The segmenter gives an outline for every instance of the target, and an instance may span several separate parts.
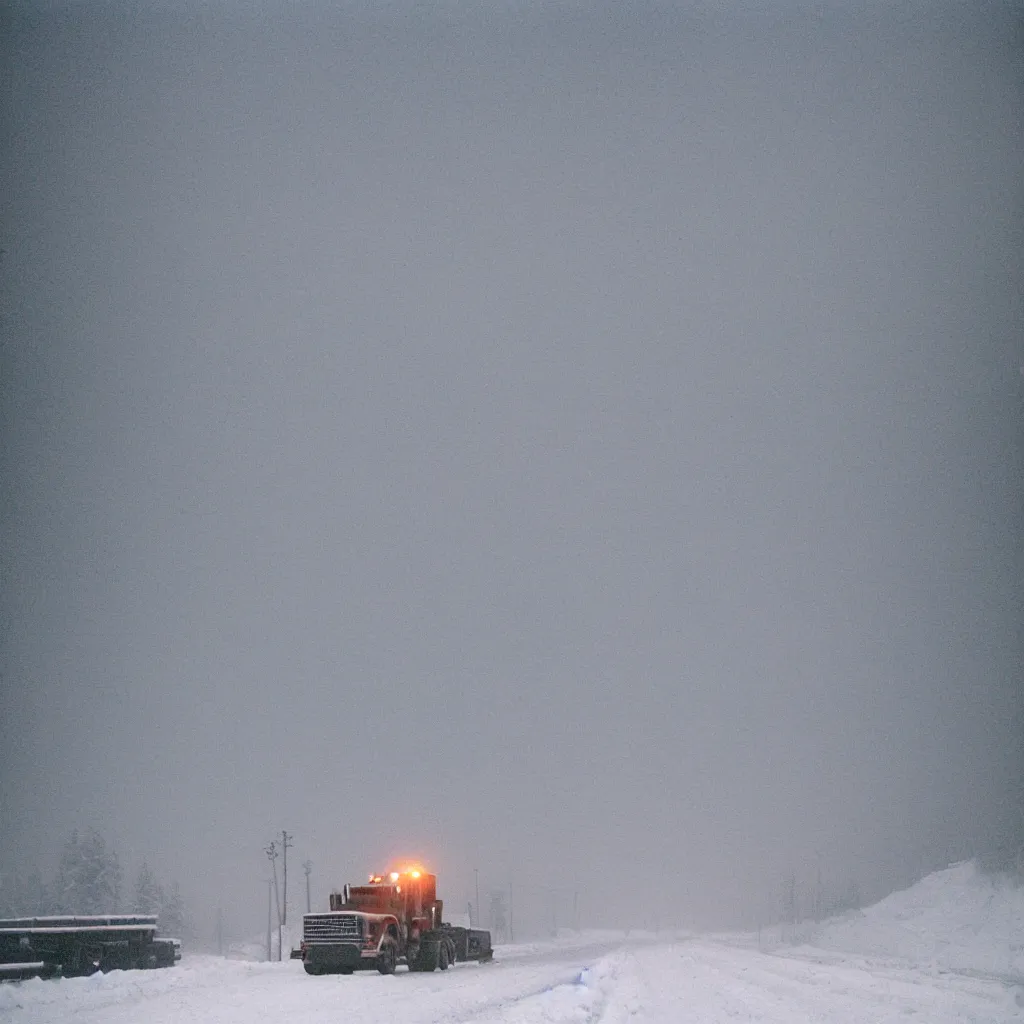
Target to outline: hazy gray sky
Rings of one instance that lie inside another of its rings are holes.
[[[996,842],[1021,816],[1022,366],[1023,9],[1017,3],[728,6],[466,4],[366,7],[81,4],[2,7],[0,157],[2,712],[0,719],[0,870],[52,863],[71,827],[100,827],[133,873],[142,858],[181,883],[203,930],[219,898],[239,930],[260,928],[266,842],[283,827],[295,833],[294,863],[312,857],[316,894],[410,854],[437,870],[450,907],[512,877],[538,921],[545,890],[580,891],[585,921],[735,921],[775,908],[787,872],[875,893]]]

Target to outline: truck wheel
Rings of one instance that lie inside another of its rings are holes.
[[[395,971],[397,957],[395,943],[391,940],[387,940],[382,943],[376,964],[378,972],[383,975],[393,974]]]
[[[322,968],[316,965],[308,963],[304,963],[303,966],[306,973],[312,976],[319,976],[323,974]]]
[[[448,969],[450,963],[448,946],[446,942],[442,941],[439,945],[438,954],[438,966],[441,971],[444,971]]]

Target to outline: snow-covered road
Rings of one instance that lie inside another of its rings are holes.
[[[730,1021],[791,1022],[990,1022],[1024,1020],[1020,988],[1007,979],[987,979],[875,959],[781,955],[700,939],[665,943],[599,943],[544,950],[528,947],[505,947],[500,961],[489,965],[462,964],[445,974],[411,975],[402,970],[390,978],[371,973],[345,977],[307,978],[298,963],[250,963],[192,956],[173,969],[153,972],[118,972],[81,979],[4,984],[0,990],[0,1017],[15,1024],[194,1024],[278,1024],[282,1022],[366,1024],[396,1020],[408,1024],[590,1024],[659,1024]]]

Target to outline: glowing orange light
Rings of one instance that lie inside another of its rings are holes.
[[[393,871],[389,875],[391,882],[397,882],[400,876],[399,872]]]
[[[413,878],[419,878],[421,873],[417,870],[412,870],[411,874]]]

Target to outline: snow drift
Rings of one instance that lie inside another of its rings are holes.
[[[1024,888],[1005,876],[986,875],[972,862],[963,862],[929,875],[908,889],[891,894],[873,906],[825,922],[806,938],[806,945],[821,949],[867,956],[897,958],[926,968],[970,972],[1024,982]]]

